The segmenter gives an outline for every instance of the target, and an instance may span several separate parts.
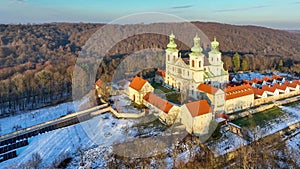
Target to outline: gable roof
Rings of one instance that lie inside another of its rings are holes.
[[[173,104],[172,104],[166,100],[165,100],[150,92],[149,92],[142,98],[145,100],[149,103],[166,113],[170,112],[169,111],[173,106]]]
[[[143,86],[144,86],[147,81],[137,76],[135,77],[134,78],[131,82],[129,86],[130,87],[138,91],[140,91]]]
[[[192,117],[194,117],[202,115],[209,113],[213,112],[212,111],[211,107],[210,106],[207,101],[208,100],[198,100],[200,101],[191,102],[186,104],[186,106],[188,109]]]
[[[254,94],[252,87],[248,84],[244,84],[244,85],[229,87],[228,86],[225,90],[225,99],[228,100],[240,97],[249,95]]]
[[[157,74],[163,77],[165,77],[166,73],[165,70],[158,69],[156,72]]]
[[[262,90],[268,91],[274,93],[277,89],[277,88],[273,86],[274,87],[272,87],[265,85],[266,86],[262,86]]]
[[[214,95],[219,89],[210,85],[206,84],[200,84],[197,88],[197,89],[206,93],[208,93]]]
[[[253,87],[254,88],[252,88],[255,95],[257,95],[262,96],[265,91],[261,89]]]
[[[277,84],[277,83],[273,86],[276,88],[282,90],[286,90],[287,86],[288,85],[282,84]]]
[[[296,85],[300,85],[299,84],[298,80],[295,80],[292,82],[285,81],[284,85],[286,85],[291,88],[295,88],[298,86]]]
[[[283,77],[278,75],[273,75],[272,78],[277,80],[281,80],[279,81],[283,80]]]

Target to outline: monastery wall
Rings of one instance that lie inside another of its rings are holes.
[[[281,99],[287,98],[290,97],[297,95],[300,95],[300,90],[298,91],[293,91],[288,93],[282,94],[280,94],[276,96],[270,96],[266,98],[255,99],[254,102],[254,106],[259,106],[259,105],[267,103]]]

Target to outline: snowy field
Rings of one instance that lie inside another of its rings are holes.
[[[272,134],[285,128],[298,122],[300,122],[300,105],[295,105],[297,106],[280,106],[281,109],[285,112],[283,116],[274,119],[269,121],[265,126],[267,127],[256,126],[256,128],[251,130],[253,134],[255,131],[256,133],[256,138],[258,139],[265,136]],[[222,134],[222,137],[218,140],[207,144],[210,149],[214,152],[215,156],[217,156],[222,155],[235,150],[244,145],[248,144],[248,142],[239,136],[229,131],[225,132],[224,130]]]
[[[123,113],[137,113],[137,114],[141,113],[141,111],[135,108],[131,105],[132,103],[132,102],[127,95],[123,94],[121,95],[114,96],[111,98],[114,102],[113,108],[116,108],[118,112]]]
[[[67,114],[69,112],[74,112],[78,109],[74,106],[73,102],[66,102],[68,103],[63,103],[56,106],[53,106],[27,112],[19,115],[2,118],[0,120],[0,135],[3,135],[14,131],[32,126],[41,123],[60,117]]]
[[[257,126],[259,132],[257,132],[257,136],[259,137],[263,137],[271,134],[281,130],[300,121],[300,105],[296,105],[298,106],[290,106],[292,107],[284,106],[278,106],[284,111],[284,115],[280,117],[269,121],[266,126],[268,127],[263,127]]]
[[[108,149],[113,143],[125,141],[127,138],[134,137],[126,134],[125,130],[129,127],[135,123],[130,120],[120,120],[116,119],[110,114],[104,114],[85,122],[64,128],[52,131],[29,139],[30,143],[29,146],[24,147],[17,150],[18,157],[12,159],[1,163],[1,168],[12,168],[12,166],[17,167],[25,163],[32,158],[32,154],[37,153],[42,157],[42,163],[41,168],[52,166],[56,162],[60,162],[60,157],[69,157],[73,158],[80,155],[80,150],[94,149],[98,150],[100,147],[104,159]],[[136,135],[133,132],[132,135]],[[105,165],[103,162],[101,165]],[[99,160],[101,161],[101,157]]]
[[[80,100],[78,100],[71,102],[62,103],[55,106],[51,106],[35,110],[25,112],[25,113],[14,116],[5,117],[0,119],[0,135],[3,135],[12,132],[35,125],[51,120],[55,119],[68,114],[68,113],[72,113],[77,112],[80,106],[87,103],[89,101],[88,98],[89,97],[85,97]]]
[[[300,134],[296,135],[296,136],[291,138],[286,141],[286,145],[288,148],[288,150],[291,154],[293,159],[294,159],[298,166],[300,166],[300,157],[299,159],[300,155]]]
[[[248,142],[239,136],[229,131],[221,131],[222,135],[222,136],[219,140],[212,142],[207,143],[207,145],[212,152],[213,152],[216,157],[227,153],[235,150],[242,146],[247,145],[248,143]]]

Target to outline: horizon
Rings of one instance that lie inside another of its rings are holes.
[[[171,1],[169,0],[161,2],[157,0],[150,2],[141,2],[136,0],[128,1],[121,1],[115,0],[107,2],[101,2],[94,0],[82,1],[84,0],[75,0],[71,3],[65,0],[46,0],[42,1],[34,0],[6,0],[0,2],[0,24],[31,24],[64,23],[94,23],[107,24],[124,17],[140,13],[154,12],[167,14],[176,16],[190,22],[212,22],[236,25],[249,25],[266,27],[275,29],[288,30],[300,30],[300,22],[297,16],[300,16],[300,12],[297,7],[300,5],[300,1],[295,0],[281,1],[277,0],[273,1],[268,0],[258,1],[260,0],[239,2],[238,0],[225,1],[218,0],[211,2],[192,1],[190,0],[184,2],[180,1]],[[143,23],[143,19],[133,21],[129,20],[126,24]],[[168,20],[163,21],[168,23]]]

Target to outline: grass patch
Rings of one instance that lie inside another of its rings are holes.
[[[174,91],[170,89],[162,86],[159,84],[155,83],[151,83],[152,87],[155,89],[160,90],[165,93],[168,93]]]
[[[167,100],[176,104],[181,104],[181,94],[179,93],[174,93],[170,94],[166,96]]]
[[[279,108],[278,107],[274,107],[274,108],[269,109],[252,115],[252,117],[246,117],[234,120],[232,123],[236,124],[242,127],[250,127],[250,128],[254,127],[258,125],[261,127],[265,127],[266,123],[271,120],[281,116],[283,115],[283,111]]]
[[[134,102],[133,101],[131,105],[136,108],[139,109],[143,109],[148,108],[142,104],[140,105]]]
[[[288,106],[292,107],[296,106],[300,104],[300,101],[294,101],[296,102],[287,103],[289,104],[284,104],[284,106]]]

